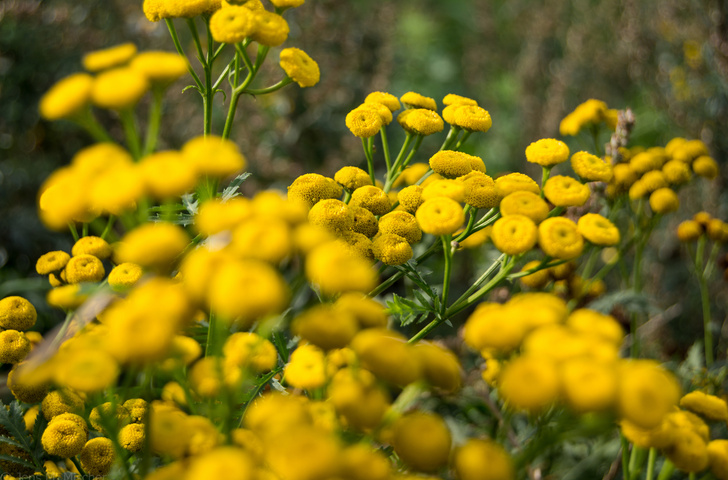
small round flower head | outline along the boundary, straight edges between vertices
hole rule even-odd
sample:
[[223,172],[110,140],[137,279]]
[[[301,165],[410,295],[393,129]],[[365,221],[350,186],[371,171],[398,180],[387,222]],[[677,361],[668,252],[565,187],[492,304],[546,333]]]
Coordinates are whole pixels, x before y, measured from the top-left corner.
[[104,351],[96,349],[86,349],[67,353],[63,357],[63,367],[56,370],[54,377],[55,383],[82,393],[98,392],[115,383],[119,373],[119,367],[114,358]]
[[179,226],[168,223],[147,223],[126,234],[122,239],[116,252],[115,258],[120,263],[128,262],[137,264],[143,267],[166,271],[171,268],[188,245],[190,240],[184,229]]
[[415,92],[408,92],[400,97],[401,102],[408,108],[413,109],[426,109],[434,111],[437,110],[437,105],[434,99],[429,97],[424,96]]
[[585,126],[589,124],[595,124],[600,122],[606,118],[607,106],[605,102],[595,99],[590,99],[579,105],[561,121],[559,129],[562,136],[567,135],[575,135]]
[[478,104],[476,100],[466,97],[451,93],[446,95],[443,99],[443,104],[447,106],[454,105],[470,105],[477,106]]
[[532,192],[536,194],[540,194],[540,187],[532,178],[524,174],[518,172],[514,172],[509,174],[501,176],[495,179],[496,187],[501,198],[515,191],[524,190]]
[[85,69],[90,72],[97,72],[125,64],[131,60],[137,52],[137,47],[132,43],[125,43],[109,48],[95,51],[85,54],[82,59],[82,63]]
[[365,103],[379,103],[384,105],[392,112],[393,112],[401,108],[400,103],[396,96],[385,92],[371,92],[365,99]]
[[389,125],[392,121],[393,117],[392,113],[387,106],[377,102],[365,102],[356,108],[362,109],[366,109],[375,111],[379,116],[382,122],[383,126]]
[[509,255],[515,255],[527,252],[533,248],[536,243],[537,237],[537,228],[535,223],[528,217],[521,215],[510,215],[501,218],[495,222],[491,235],[491,239],[498,250]]
[[630,200],[637,200],[644,197],[649,193],[647,187],[644,182],[640,180],[635,181],[629,188],[628,193]]
[[103,72],[96,77],[93,83],[91,94],[92,102],[98,107],[116,110],[121,110],[134,107],[142,97],[149,89],[149,83],[146,77],[137,71],[127,67],[120,67]]
[[638,178],[637,173],[630,166],[630,164],[624,163],[620,163],[613,166],[613,182],[622,189],[628,189]]
[[679,200],[677,195],[671,188],[661,188],[654,191],[650,196],[649,201],[651,209],[656,213],[663,214],[675,211],[679,208]]
[[105,277],[105,271],[102,262],[95,256],[86,254],[74,256],[70,259],[64,270],[67,283],[73,284],[85,282],[99,282]]
[[464,202],[466,193],[466,186],[462,181],[440,178],[442,179],[435,180],[425,186],[422,195],[423,200],[427,200],[439,197],[446,197],[458,202]]
[[728,420],[728,406],[722,398],[697,390],[684,395],[680,400],[680,406],[697,414],[714,421],[724,421]]
[[280,65],[287,75],[301,87],[311,87],[318,83],[320,76],[319,66],[311,57],[302,50],[295,48],[286,48],[281,51],[280,56]]
[[491,225],[479,230],[472,233],[466,238],[459,242],[460,247],[464,248],[471,249],[477,248],[486,243],[490,239],[492,231],[492,225]]
[[387,265],[402,265],[412,258],[413,252],[409,242],[402,236],[392,233],[381,233],[373,239],[372,249],[375,258]]
[[134,423],[140,424],[144,422],[147,415],[148,409],[148,403],[144,399],[140,398],[131,398],[123,403],[124,408],[126,408],[129,412],[131,421]]
[[709,459],[706,439],[702,438],[696,431],[688,429],[681,429],[680,435],[677,435],[675,441],[669,448],[665,449],[665,457],[670,460],[677,469],[686,472],[694,473],[704,471],[709,465]]
[[706,232],[709,238],[714,241],[720,243],[724,243],[728,241],[728,224],[719,219],[715,218],[711,219],[706,228]]
[[472,164],[470,159],[471,155],[460,152],[448,150],[441,150],[431,157],[429,161],[430,168],[437,173],[447,178],[456,178],[468,174],[472,169]]
[[112,402],[106,402],[93,408],[89,415],[89,422],[95,430],[101,433],[107,433],[104,425],[112,422],[122,426],[130,421],[129,412],[123,405],[119,404],[112,408]]
[[396,420],[393,426],[393,435],[392,442],[395,452],[404,463],[416,470],[424,472],[434,472],[447,464],[450,454],[452,439],[447,425],[441,417],[435,414],[422,411],[416,411],[405,415]]
[[145,0],[143,6],[143,10],[147,18],[151,21],[158,21],[162,19],[182,17],[185,18],[191,18],[206,13],[211,13],[220,7],[220,0]]
[[334,295],[340,293],[353,291],[367,293],[376,286],[377,278],[376,273],[372,268],[372,263],[362,257],[352,253],[350,247],[341,241],[330,241],[322,244],[312,250],[306,257],[305,272],[309,281],[317,286],[324,295]]
[[145,425],[140,423],[132,423],[121,428],[118,435],[119,444],[126,450],[133,453],[140,451],[144,445],[145,435]]
[[671,185],[678,185],[686,183],[689,181],[692,175],[690,168],[687,164],[678,160],[670,160],[663,165],[662,172],[667,182]]
[[109,258],[112,252],[110,245],[102,238],[95,236],[87,236],[79,239],[72,248],[72,254],[74,257],[86,254],[94,256],[101,260]]
[[275,13],[263,10],[256,13],[258,26],[250,37],[261,45],[272,47],[279,46],[288,38],[289,28],[287,21],[281,16]]
[[51,251],[41,256],[36,263],[36,272],[41,275],[46,275],[59,272],[64,268],[70,258],[70,255],[64,251]]
[[181,196],[194,189],[197,182],[197,167],[190,162],[186,162],[184,157],[181,153],[174,151],[165,151],[151,154],[143,158],[139,164],[141,178],[150,194],[156,198],[163,201]]
[[591,193],[588,186],[571,177],[559,175],[548,178],[544,187],[544,195],[553,205],[562,207],[579,206],[583,206],[589,198]]
[[239,43],[256,32],[259,25],[259,15],[251,10],[242,6],[232,5],[217,10],[210,18],[210,31],[215,41],[222,43]]
[[388,317],[385,309],[382,304],[366,296],[355,293],[347,293],[340,296],[334,304],[335,308],[344,310],[355,317],[358,323],[360,328],[373,328],[386,327],[388,323]]
[[91,93],[94,82],[93,76],[83,73],[75,73],[59,81],[50,88],[42,97],[39,106],[40,115],[47,120],[55,120],[72,117],[78,113],[88,105],[91,99]]
[[416,211],[416,218],[423,232],[438,236],[451,234],[458,230],[463,224],[465,220],[465,216],[462,208],[459,203],[447,197],[436,197],[425,201]]
[[685,243],[690,242],[696,241],[704,232],[703,226],[698,221],[692,220],[685,220],[678,225],[677,230],[677,236],[680,241]]
[[64,458],[74,457],[80,453],[86,443],[87,434],[84,429],[74,422],[69,420],[61,420],[49,424],[44,431],[41,440],[42,445],[44,450],[51,455],[55,455]]
[[554,139],[542,139],[532,143],[527,147],[525,152],[527,161],[546,167],[551,167],[568,160],[570,152],[568,147],[564,142]]
[[596,181],[607,182],[612,179],[613,173],[611,164],[606,160],[584,151],[580,151],[571,156],[571,164],[574,171],[583,181]]
[[362,186],[372,185],[371,179],[368,173],[360,168],[352,166],[346,166],[338,170],[334,176],[334,180],[341,185],[349,190],[353,191]]
[[576,223],[564,217],[553,217],[543,221],[538,227],[538,243],[542,250],[548,255],[555,258],[564,259],[571,259],[580,255],[584,246],[583,237],[579,232]]
[[411,185],[404,188],[397,193],[397,198],[400,204],[400,206],[410,213],[414,213],[424,201],[422,195],[424,188],[418,185]]
[[719,172],[719,168],[717,162],[713,158],[706,155],[703,155],[694,160],[692,164],[692,169],[695,174],[702,177],[709,179],[713,179],[717,177]]
[[510,194],[503,198],[499,205],[501,215],[505,217],[514,214],[527,216],[537,224],[544,220],[548,216],[549,208],[545,201],[538,195],[534,193],[526,191],[518,191]]
[[286,382],[294,388],[311,389],[322,387],[326,383],[325,353],[315,345],[307,344],[300,346],[293,351],[284,372]]
[[397,119],[401,126],[407,131],[418,135],[427,136],[442,131],[444,127],[443,119],[435,111],[423,108],[407,109],[399,115]]
[[358,331],[358,323],[354,317],[334,308],[329,304],[320,304],[305,311],[292,320],[291,331],[305,340],[325,350],[329,350],[337,348],[342,348],[349,344]]
[[717,439],[709,442],[707,446],[707,451],[709,459],[709,463],[712,474],[717,478],[722,480],[728,478],[728,440],[722,439]]
[[25,298],[18,296],[9,296],[0,300],[0,328],[22,331],[28,330],[35,325],[37,318],[37,312],[34,306]]
[[589,358],[575,358],[564,361],[560,368],[564,395],[567,405],[577,412],[598,412],[606,410],[614,405],[618,388],[618,381],[616,373],[613,367]]
[[137,264],[129,262],[125,262],[118,265],[111,270],[107,279],[110,287],[116,291],[123,291],[131,288],[140,280],[143,274],[143,270],[141,266]]
[[680,396],[680,385],[671,373],[661,368],[658,363],[652,360],[628,360],[623,362],[620,368],[619,412],[621,417],[644,429],[651,429],[657,427],[664,419],[667,414],[678,404]]
[[486,132],[492,127],[492,120],[488,111],[479,106],[467,105],[459,105],[447,108],[454,108],[450,123],[467,131],[472,132]]
[[313,206],[309,212],[308,218],[311,224],[321,226],[332,231],[343,231],[348,230],[352,227],[354,220],[353,214],[347,204],[339,200],[333,199],[326,199],[320,201]]
[[509,406],[517,411],[540,412],[551,406],[558,398],[561,386],[557,369],[553,362],[546,358],[526,354],[516,358],[507,364],[500,375],[498,382],[500,395]]
[[188,72],[188,64],[186,59],[177,53],[162,51],[146,51],[140,53],[133,58],[130,63],[129,67],[141,73],[153,84],[161,85],[165,86],[180,78]]
[[98,437],[88,441],[83,447],[79,456],[80,462],[85,472],[93,476],[103,476],[108,474],[114,462],[115,458],[113,443],[110,439],[103,437]]
[[311,207],[322,199],[338,199],[344,190],[334,180],[315,173],[311,173],[298,176],[288,188],[288,199],[303,202]]
[[363,234],[351,230],[340,233],[342,234],[338,237],[342,240],[352,249],[354,254],[373,260],[374,256],[372,249],[373,244],[371,239]]
[[353,191],[349,204],[353,206],[358,206],[366,209],[370,211],[375,215],[383,215],[387,213],[391,210],[391,204],[388,196],[382,189],[371,185],[363,186]]
[[65,285],[54,288],[47,292],[46,300],[49,305],[66,310],[71,310],[76,308],[83,304],[88,298],[88,294],[81,291],[81,285],[77,284]]
[[11,364],[16,364],[22,361],[30,351],[31,346],[30,342],[24,334],[16,330],[6,330],[1,332],[0,333],[0,363]]
[[595,337],[604,340],[618,348],[622,343],[624,338],[624,330],[616,319],[610,315],[603,314],[593,310],[581,308],[573,311],[566,320],[566,324],[571,330]]
[[618,244],[620,240],[620,233],[616,226],[610,221],[601,215],[592,213],[588,213],[579,218],[577,225],[578,230],[584,238],[593,244],[601,246],[613,246]]
[[349,209],[353,214],[353,224],[351,227],[352,232],[364,235],[369,238],[371,238],[375,236],[379,230],[377,219],[372,212],[362,207],[354,206],[349,205]]
[[664,175],[661,170],[652,170],[647,172],[641,177],[640,181],[649,194],[658,189],[663,188],[668,186],[668,183]]
[[362,138],[368,138],[377,134],[384,124],[381,117],[376,109],[368,108],[362,108],[361,106],[354,109],[348,113],[345,120],[347,128],[356,136]]
[[453,460],[453,468],[461,480],[515,480],[515,469],[513,461],[507,452],[497,443],[491,440],[473,439],[468,439],[465,444],[456,449]]
[[379,221],[379,231],[384,234],[391,233],[405,238],[411,244],[421,241],[422,231],[418,224],[415,216],[405,211],[393,211],[381,217]]
[[413,185],[418,183],[421,179],[430,169],[429,164],[425,163],[414,163],[405,168],[402,172],[398,178],[396,183],[398,184],[404,183],[408,185]]
[[195,137],[189,141],[182,147],[182,154],[188,162],[194,165],[199,174],[222,178],[232,175],[242,170],[246,167],[246,159],[240,152],[236,144],[230,140],[212,135]]
[[293,241],[290,227],[285,221],[272,217],[255,216],[238,226],[232,233],[232,239],[229,247],[241,258],[249,258],[262,260],[274,264],[279,264],[293,252]]
[[137,165],[123,165],[119,164],[111,167],[97,176],[91,186],[89,199],[94,211],[116,215],[120,215],[136,207],[136,203],[144,194],[144,184],[140,176],[140,171]]
[[[519,278],[520,282],[525,286],[534,289],[542,289],[551,279],[551,277],[548,269],[542,268],[528,275],[523,276]],[[526,272],[530,270],[538,268],[542,263],[540,260],[535,260],[525,264],[522,268],[520,272]]]
[[463,183],[465,188],[465,193],[464,202],[476,208],[490,208],[497,207],[502,199],[493,179],[484,173],[474,170],[464,176],[458,178],[457,180]]
[[223,351],[226,361],[240,367],[246,368],[255,373],[261,373],[272,370],[276,366],[278,357],[275,348],[271,342],[257,334],[248,332],[237,332],[228,337],[223,347]]

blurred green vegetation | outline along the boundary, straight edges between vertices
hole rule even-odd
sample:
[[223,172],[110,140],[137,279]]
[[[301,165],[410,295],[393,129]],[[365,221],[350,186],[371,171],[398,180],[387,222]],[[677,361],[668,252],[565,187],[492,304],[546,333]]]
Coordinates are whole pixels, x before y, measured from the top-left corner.
[[[559,121],[578,104],[589,98],[600,98],[612,108],[632,108],[638,118],[632,139],[634,144],[663,145],[674,135],[703,139],[720,165],[725,165],[728,149],[725,121],[728,116],[728,5],[722,0],[664,0],[659,2],[578,0],[457,0],[348,1],[317,0],[285,14],[292,30],[286,45],[303,48],[321,65],[321,84],[305,90],[292,86],[273,96],[243,99],[233,137],[248,159],[255,178],[244,185],[251,192],[268,185],[283,189],[299,174],[314,171],[331,176],[340,166],[364,163],[359,141],[344,127],[344,116],[375,89],[399,95],[413,90],[439,101],[449,92],[474,98],[493,115],[493,127],[486,135],[473,135],[466,149],[483,157],[490,173],[519,170],[536,174],[523,164],[525,146],[542,137],[557,137]],[[0,5],[0,256],[0,282],[32,276],[35,259],[47,250],[70,247],[68,235],[49,232],[37,221],[34,195],[44,178],[92,140],[66,121],[50,124],[40,119],[36,108],[41,95],[58,79],[81,69],[80,57],[86,52],[130,41],[142,49],[173,49],[165,25],[147,22],[141,11],[141,0],[4,0]],[[662,299],[678,293],[689,299],[693,289],[685,286],[689,275],[670,231],[678,221],[701,209],[728,220],[728,197],[724,192],[726,169],[712,186],[684,193],[682,211],[663,229],[649,275],[665,292]],[[177,148],[188,138],[201,133],[201,108],[193,90],[182,93],[183,82],[169,90],[160,148]],[[419,161],[425,161],[440,143],[425,140]],[[101,120],[121,139],[117,120],[106,115]],[[263,77],[273,83],[281,76],[273,61],[273,65]],[[573,150],[585,148],[576,137],[566,139]],[[223,107],[215,121],[219,133],[223,119]]]

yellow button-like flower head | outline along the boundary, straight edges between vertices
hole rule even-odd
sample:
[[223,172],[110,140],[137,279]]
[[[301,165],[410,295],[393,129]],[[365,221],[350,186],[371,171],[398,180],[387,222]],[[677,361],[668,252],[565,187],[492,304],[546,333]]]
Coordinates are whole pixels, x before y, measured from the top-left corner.
[[41,99],[39,107],[40,113],[42,117],[48,120],[56,120],[71,117],[79,112],[89,104],[94,80],[90,75],[83,73],[76,73],[65,78],[56,83]]
[[554,139],[542,139],[530,144],[525,150],[527,161],[546,167],[550,167],[566,161],[569,157],[569,148],[564,142]]
[[35,325],[37,318],[37,313],[35,307],[25,298],[17,296],[9,296],[0,300],[0,328],[22,331],[27,330]]
[[116,46],[101,50],[90,52],[83,56],[82,61],[84,68],[90,72],[97,72],[125,64],[131,60],[137,52],[137,47],[132,43],[125,43]]
[[281,51],[280,56],[280,66],[290,78],[302,87],[311,87],[318,83],[320,76],[319,65],[305,52],[297,48],[286,48]]
[[463,210],[459,203],[447,197],[436,197],[426,201],[416,210],[416,218],[423,232],[438,236],[451,234],[458,230],[464,223],[465,217]]
[[542,250],[548,255],[555,258],[564,259],[571,259],[580,255],[584,246],[583,237],[579,232],[576,224],[571,220],[564,217],[553,217],[545,220],[538,226],[538,243]]
[[517,214],[502,217],[493,225],[493,229],[491,235],[491,239],[498,250],[509,255],[515,255],[527,252],[533,248],[537,240],[537,229],[536,225],[532,219],[523,215]]
[[137,71],[127,67],[119,67],[104,72],[98,75],[93,83],[91,94],[91,98],[94,104],[99,107],[116,110],[121,110],[134,107],[142,97],[149,89],[149,83],[146,77]]
[[601,246],[613,246],[618,244],[620,240],[620,233],[616,226],[610,221],[601,215],[592,213],[589,213],[579,218],[577,225],[578,230],[584,238],[593,244]]
[[158,84],[165,85],[173,82],[188,72],[188,64],[186,59],[177,53],[162,51],[146,51],[140,53],[133,58],[130,63],[130,68],[142,73],[148,80],[154,84]]
[[246,38],[256,32],[259,27],[259,14],[243,6],[231,5],[220,9],[213,14],[210,19],[210,31],[215,41],[222,43],[229,43],[233,44],[241,42]]

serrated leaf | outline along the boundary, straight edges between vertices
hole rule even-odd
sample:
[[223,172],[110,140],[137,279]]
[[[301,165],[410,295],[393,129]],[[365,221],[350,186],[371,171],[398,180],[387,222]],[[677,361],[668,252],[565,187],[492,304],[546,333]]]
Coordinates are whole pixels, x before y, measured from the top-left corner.
[[223,190],[222,199],[223,202],[226,201],[235,196],[238,195],[237,191],[239,187],[246,179],[252,175],[252,174],[248,172],[244,172],[233,179],[229,185]]
[[11,438],[6,436],[0,435],[0,443],[4,443],[12,445],[22,449],[26,448],[20,443]]
[[193,194],[185,194],[181,196],[182,203],[191,215],[197,214],[198,209],[198,202]]
[[12,462],[31,469],[35,470],[36,466],[29,462],[20,458],[8,455],[2,454],[0,454],[0,460],[3,460]]
[[16,400],[6,407],[0,401],[0,423],[17,442],[16,446],[21,448],[30,454],[32,453],[31,445],[32,440],[27,432],[22,410]]

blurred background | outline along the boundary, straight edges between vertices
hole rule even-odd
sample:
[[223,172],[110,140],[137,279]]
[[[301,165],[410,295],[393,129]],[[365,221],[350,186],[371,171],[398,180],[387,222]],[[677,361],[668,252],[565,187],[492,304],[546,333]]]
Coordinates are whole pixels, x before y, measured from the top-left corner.
[[[360,141],[346,130],[343,117],[372,91],[387,91],[398,96],[412,90],[440,101],[447,92],[475,98],[493,117],[493,127],[488,133],[472,136],[465,149],[484,158],[490,174],[524,169],[524,147],[541,137],[558,137],[559,120],[588,98],[604,99],[611,108],[633,108],[637,120],[631,144],[663,145],[674,136],[703,139],[722,168],[722,177],[682,196],[683,205],[675,223],[702,209],[728,221],[725,162],[728,152],[728,5],[725,0],[600,1],[596,0],[401,0],[396,2],[375,0],[313,0],[286,14],[292,32],[284,45],[302,48],[321,65],[321,83],[305,90],[292,85],[273,95],[242,100],[233,137],[248,159],[254,176],[243,185],[250,193],[268,185],[284,189],[296,176],[311,171],[331,176],[339,167],[364,163]],[[50,249],[70,248],[69,235],[49,232],[36,220],[36,189],[52,170],[68,162],[75,152],[92,140],[75,126],[65,122],[47,123],[39,118],[37,107],[41,95],[56,81],[81,69],[82,54],[132,40],[140,49],[174,50],[165,24],[148,22],[141,12],[141,0],[1,0],[0,5],[0,283],[3,296],[39,286],[46,280],[32,277],[36,258]],[[179,148],[187,138],[201,134],[201,105],[196,93],[179,82],[168,91],[161,148]],[[679,292],[688,274],[670,233],[661,238],[650,274],[657,278],[672,275],[666,292]],[[280,78],[275,48],[270,69],[262,77],[272,83]],[[424,142],[420,161],[426,161],[442,139]],[[101,115],[101,120],[120,138],[117,119]],[[221,132],[224,108],[219,108],[214,131]],[[587,148],[576,139],[566,138],[573,150]]]

